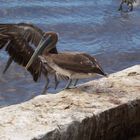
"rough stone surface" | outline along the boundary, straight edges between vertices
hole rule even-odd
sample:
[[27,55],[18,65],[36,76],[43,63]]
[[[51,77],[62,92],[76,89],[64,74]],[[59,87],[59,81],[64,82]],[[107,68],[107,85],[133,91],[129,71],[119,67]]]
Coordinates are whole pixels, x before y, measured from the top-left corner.
[[6,107],[0,109],[0,140],[126,140],[131,137],[140,134],[140,65],[137,65],[119,72],[112,74],[107,78],[103,78],[89,82],[85,84],[81,85],[76,88],[68,90],[63,91],[57,94],[51,94],[43,95],[36,97],[31,100],[21,104],[17,105],[13,105]]

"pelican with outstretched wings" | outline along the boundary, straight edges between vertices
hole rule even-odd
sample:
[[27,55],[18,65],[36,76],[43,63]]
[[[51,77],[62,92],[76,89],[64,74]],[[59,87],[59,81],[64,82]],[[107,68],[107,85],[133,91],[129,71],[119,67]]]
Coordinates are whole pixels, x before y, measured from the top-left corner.
[[[34,52],[35,48],[37,48],[42,45],[49,46],[51,46],[52,49],[48,52],[53,53],[57,53],[57,51],[56,44],[58,40],[58,36],[57,33],[53,32],[45,32],[36,26],[32,24],[22,23],[18,23],[20,24],[0,24],[0,49],[4,48],[7,53],[9,54],[9,58],[7,62],[6,66],[3,72],[4,73],[6,72],[12,62],[13,61],[20,65],[21,65],[24,67],[26,66],[31,57]],[[53,70],[48,67],[44,66],[40,58],[37,58],[28,69],[32,76],[34,81],[37,81],[41,74],[42,73],[44,74],[47,80],[46,85],[45,87],[49,86],[48,85],[48,71],[51,72],[53,72]],[[46,51],[45,49],[42,54],[45,55]],[[47,88],[45,88],[43,93],[45,93],[46,89]],[[44,44],[43,42],[44,40]]]

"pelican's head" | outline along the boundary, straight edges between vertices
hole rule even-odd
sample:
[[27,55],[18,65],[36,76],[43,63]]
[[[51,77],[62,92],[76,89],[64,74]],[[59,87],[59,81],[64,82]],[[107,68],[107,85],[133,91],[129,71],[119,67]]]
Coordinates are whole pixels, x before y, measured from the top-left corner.
[[25,68],[28,69],[33,62],[38,56],[39,55],[43,54],[46,55],[49,53],[57,53],[57,51],[56,46],[55,46],[58,40],[58,34],[54,32],[48,32],[44,33],[44,34],[40,42],[39,43],[39,44],[36,49],[31,58],[27,64]]

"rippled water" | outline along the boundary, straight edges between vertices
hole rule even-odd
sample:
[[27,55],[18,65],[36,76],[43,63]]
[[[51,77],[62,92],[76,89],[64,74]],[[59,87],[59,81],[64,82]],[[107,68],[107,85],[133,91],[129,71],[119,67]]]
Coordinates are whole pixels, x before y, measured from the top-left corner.
[[[119,4],[119,0],[88,0],[84,1],[78,0],[64,0],[60,2],[60,0],[21,0],[23,1],[15,0],[0,0],[0,23],[17,23],[22,22],[33,23],[37,25],[43,29],[47,31],[54,31],[59,33],[59,41],[57,46],[60,51],[75,51],[86,52],[97,57],[97,58],[107,73],[111,73],[131,66],[140,63],[140,10],[139,5],[134,7],[134,11],[128,14],[120,14],[117,10]],[[21,67],[13,63],[6,74],[2,76],[2,71],[9,56],[2,50],[0,53],[0,105],[8,105],[17,103],[25,101],[40,93],[45,83],[45,79],[41,79],[38,83],[34,83],[30,74]],[[52,87],[49,91],[53,91]]]

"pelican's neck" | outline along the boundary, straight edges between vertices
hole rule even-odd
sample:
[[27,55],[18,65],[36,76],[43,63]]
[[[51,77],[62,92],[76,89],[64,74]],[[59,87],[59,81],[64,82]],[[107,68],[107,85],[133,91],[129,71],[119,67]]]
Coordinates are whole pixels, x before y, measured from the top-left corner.
[[48,37],[46,36],[51,36],[51,41],[49,45],[47,45],[49,46],[45,48],[43,54],[53,53],[56,54],[58,53],[56,46],[58,39],[58,33],[52,32],[46,32],[45,36]]
[[52,49],[48,52],[51,53],[57,54],[58,52],[56,48],[56,47]]

